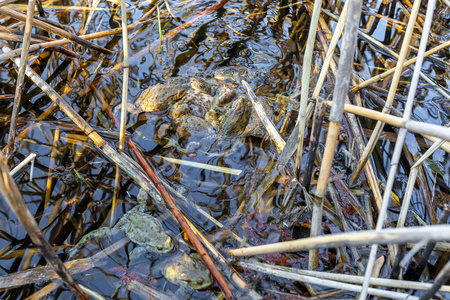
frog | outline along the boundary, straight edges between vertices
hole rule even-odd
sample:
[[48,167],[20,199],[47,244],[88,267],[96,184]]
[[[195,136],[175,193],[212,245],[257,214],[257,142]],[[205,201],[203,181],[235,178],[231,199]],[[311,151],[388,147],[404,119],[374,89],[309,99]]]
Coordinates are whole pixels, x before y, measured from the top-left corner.
[[186,253],[172,259],[163,265],[163,276],[170,282],[184,288],[191,288],[196,290],[200,290],[208,288],[214,282],[209,271],[203,263],[199,255],[196,253],[186,254]]
[[185,77],[181,76],[171,78],[164,84],[159,83],[150,87],[141,94],[135,103],[135,106],[141,111],[146,112],[161,111],[165,110],[181,99],[191,90],[195,90],[205,94],[211,93],[212,84],[198,77]]
[[73,257],[75,253],[93,238],[95,237],[99,238],[110,237],[124,231],[125,234],[132,242],[144,247],[147,252],[158,254],[168,253],[173,250],[174,246],[172,238],[166,233],[165,233],[160,221],[154,217],[144,212],[145,208],[144,204],[139,204],[129,211],[118,221],[114,227],[110,228],[104,227],[91,232],[83,236],[79,242],[69,251],[69,257]]
[[[230,82],[239,78],[252,76],[256,72],[244,67],[226,67],[218,70],[214,73],[215,79],[204,79],[199,76],[189,77],[172,77],[161,86],[157,85],[149,90],[153,91],[157,87],[158,95],[149,97],[146,91],[138,100],[137,104],[142,111],[154,111],[160,109],[167,109],[170,120],[177,132],[177,139],[186,140],[188,144],[184,150],[178,143],[178,140],[163,138],[166,147],[175,146],[182,153],[190,153],[198,149],[206,139],[222,148],[223,141],[230,140],[241,142],[248,136],[255,135],[254,132],[264,133],[261,122],[258,120],[249,100],[243,93],[236,95],[236,89]],[[200,138],[200,142],[189,140],[193,134]],[[248,124],[251,124],[251,130],[245,130]],[[236,148],[240,143],[236,143],[232,148]],[[222,153],[219,149],[216,153]],[[183,91],[178,93],[179,88]],[[209,147],[207,142],[205,148]],[[215,143],[215,139],[220,140]]]
[[219,69],[214,72],[214,76],[216,79],[223,80],[229,80],[238,82],[243,78],[249,78],[253,76],[253,73],[249,68],[241,66],[228,66]]
[[218,69],[214,71],[214,76],[216,80],[240,83],[242,79],[248,79],[259,78],[257,77],[263,78],[267,77],[269,70],[259,69],[255,70],[247,67],[241,66],[228,66],[224,67]]

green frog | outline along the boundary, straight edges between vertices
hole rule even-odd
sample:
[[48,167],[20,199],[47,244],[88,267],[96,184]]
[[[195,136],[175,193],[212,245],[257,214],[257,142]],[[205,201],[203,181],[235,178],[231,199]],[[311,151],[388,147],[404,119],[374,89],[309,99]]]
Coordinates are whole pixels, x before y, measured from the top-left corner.
[[163,274],[166,279],[172,283],[181,286],[179,287],[192,288],[198,290],[204,289],[210,286],[214,282],[209,271],[203,263],[200,257],[196,252],[191,254],[183,254],[180,256],[173,258],[169,261],[163,266]]
[[69,252],[69,256],[73,257],[75,253],[93,238],[95,237],[99,238],[110,237],[123,231],[127,237],[133,242],[144,247],[147,252],[158,253],[160,254],[170,252],[174,247],[172,239],[169,235],[165,233],[163,228],[159,220],[152,216],[144,213],[145,205],[139,204],[125,214],[113,228],[100,228],[85,235]]

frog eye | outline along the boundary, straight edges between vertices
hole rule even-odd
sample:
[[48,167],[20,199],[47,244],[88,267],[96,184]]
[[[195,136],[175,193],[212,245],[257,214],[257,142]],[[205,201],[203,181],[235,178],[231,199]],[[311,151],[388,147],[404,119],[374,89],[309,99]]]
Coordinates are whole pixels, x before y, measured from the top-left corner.
[[160,251],[163,250],[164,246],[163,248],[163,245],[157,245],[157,249]]
[[203,278],[199,278],[198,277],[197,282],[198,285],[202,285],[204,283],[204,279]]

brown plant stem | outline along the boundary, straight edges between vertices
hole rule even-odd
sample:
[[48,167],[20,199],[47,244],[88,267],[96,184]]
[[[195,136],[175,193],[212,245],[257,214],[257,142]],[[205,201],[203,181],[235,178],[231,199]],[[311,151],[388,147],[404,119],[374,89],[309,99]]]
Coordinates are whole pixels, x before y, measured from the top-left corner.
[[[134,142],[130,138],[126,138],[127,144],[132,151],[139,163],[156,187],[177,221],[183,230],[187,235],[189,239],[211,273],[211,274],[228,299],[233,299],[234,297],[230,289],[225,280],[202,244],[189,225],[181,212],[175,203],[172,197],[168,192],[164,185],[154,172],[152,168]],[[101,102],[103,107],[118,129],[120,126],[119,122],[115,117],[108,105],[98,93],[95,87],[91,83],[91,87]]]

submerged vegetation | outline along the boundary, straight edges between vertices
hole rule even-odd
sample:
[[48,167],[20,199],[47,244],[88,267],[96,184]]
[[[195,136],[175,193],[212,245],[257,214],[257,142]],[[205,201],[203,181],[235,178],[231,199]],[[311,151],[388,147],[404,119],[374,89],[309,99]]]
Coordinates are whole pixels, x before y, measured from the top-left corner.
[[14,0],[0,2],[1,66],[1,202],[0,291],[2,299],[77,298],[113,299],[262,298],[291,299],[364,298],[421,299],[449,298],[450,254],[449,159],[450,9],[448,1],[336,1],[332,2],[258,1],[111,1],[78,3],[28,1],[28,5]]

